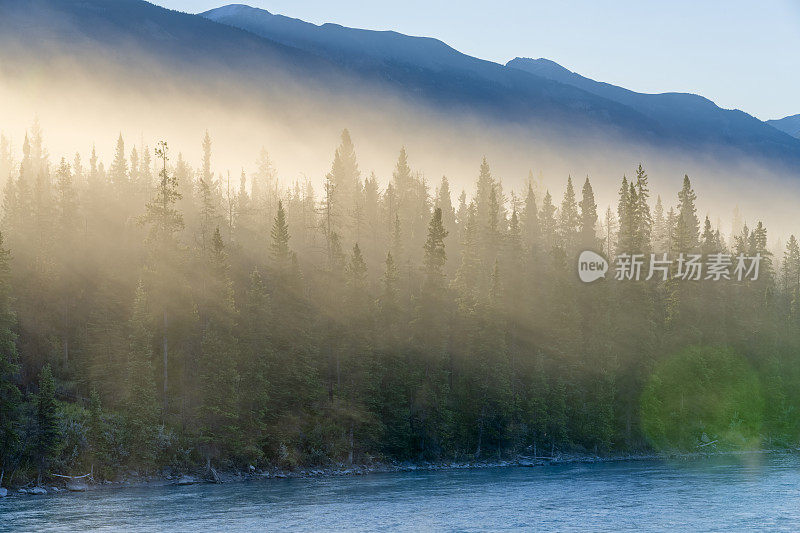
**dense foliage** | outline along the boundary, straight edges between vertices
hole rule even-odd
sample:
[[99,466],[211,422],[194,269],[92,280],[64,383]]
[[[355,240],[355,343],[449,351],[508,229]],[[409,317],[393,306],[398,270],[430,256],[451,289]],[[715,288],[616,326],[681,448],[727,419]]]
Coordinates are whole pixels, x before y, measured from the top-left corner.
[[[212,142],[207,133],[197,170],[162,142],[154,151],[140,145],[128,151],[120,135],[114,159],[107,168],[95,156],[51,164],[36,125],[24,141],[19,162],[4,140],[0,145],[0,170],[9,175],[4,194],[0,267],[0,460],[7,475],[95,472],[109,477],[122,470],[152,471],[164,467],[325,464],[346,461],[465,459],[573,451],[598,453],[649,448],[692,448],[718,440],[732,446],[798,444],[798,322],[800,318],[800,250],[793,236],[781,261],[770,258],[764,226],[742,227],[727,242],[708,220],[700,222],[689,177],[667,213],[660,198],[653,203],[644,169],[622,180],[617,210],[608,209],[601,224],[589,178],[579,188],[569,178],[560,206],[531,180],[521,194],[507,193],[484,159],[471,197],[462,191],[455,203],[446,177],[433,192],[402,149],[387,187],[360,171],[351,137],[345,130],[319,197],[308,181],[281,185],[266,153],[261,154],[256,172],[235,182],[213,171]],[[633,252],[761,253],[764,259],[758,281],[686,282],[681,280],[580,284],[575,273],[575,254],[584,249]],[[730,438],[732,424],[747,424],[746,440]],[[693,409],[676,407],[689,394]],[[757,391],[756,403],[743,397]]]

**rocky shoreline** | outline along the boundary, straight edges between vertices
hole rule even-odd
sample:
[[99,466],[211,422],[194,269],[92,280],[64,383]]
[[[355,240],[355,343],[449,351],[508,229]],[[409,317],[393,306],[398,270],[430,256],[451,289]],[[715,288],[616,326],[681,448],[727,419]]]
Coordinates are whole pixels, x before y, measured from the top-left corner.
[[201,484],[222,484],[249,481],[277,479],[353,476],[388,473],[517,467],[539,467],[562,464],[600,463],[654,460],[688,460],[724,456],[749,455],[771,453],[795,453],[799,450],[759,450],[755,451],[708,451],[688,453],[638,453],[602,456],[583,454],[557,454],[552,457],[529,457],[521,456],[515,459],[505,460],[455,462],[380,463],[301,468],[291,470],[276,468],[261,470],[251,466],[246,471],[198,472],[165,472],[160,475],[142,476],[135,472],[131,472],[114,481],[105,480],[94,484],[84,477],[67,479],[62,483],[52,483],[45,486],[23,486],[11,489],[0,488],[0,498],[14,496],[58,494],[118,488],[182,486]]

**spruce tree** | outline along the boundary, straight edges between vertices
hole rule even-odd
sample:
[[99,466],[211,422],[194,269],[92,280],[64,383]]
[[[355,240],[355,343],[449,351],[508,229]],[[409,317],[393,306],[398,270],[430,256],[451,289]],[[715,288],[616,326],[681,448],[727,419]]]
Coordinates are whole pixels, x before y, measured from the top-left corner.
[[649,204],[649,199],[650,195],[648,181],[648,177],[640,163],[636,172],[636,204],[632,207],[636,210],[637,228],[637,247],[639,251],[646,252],[651,249],[651,242],[653,221]]
[[552,201],[552,197],[549,191],[547,191],[543,200],[542,206],[539,212],[539,224],[543,246],[544,253],[548,255],[552,252],[553,247],[557,245],[557,225],[555,217],[556,209]]
[[34,445],[38,470],[37,485],[41,485],[42,478],[50,466],[59,448],[61,435],[57,401],[55,395],[55,382],[50,365],[46,364],[42,369],[39,380],[39,389],[35,399],[36,435]]
[[16,342],[18,337],[14,331],[16,323],[16,316],[11,307],[10,264],[10,252],[3,247],[3,234],[0,234],[0,471],[5,471],[10,465],[19,450],[20,441],[18,427],[20,411],[21,397],[16,381],[19,370],[19,360]]
[[211,168],[212,148],[212,141],[208,131],[206,129],[202,143],[202,167],[200,179],[203,182],[209,187],[213,187],[213,173]]
[[697,217],[695,204],[696,196],[692,188],[688,175],[684,177],[683,186],[678,195],[679,202],[672,245],[673,251],[679,253],[689,253],[695,251],[699,245],[699,221]]
[[782,289],[785,295],[794,295],[800,286],[800,246],[794,234],[789,237],[784,255],[781,272]]
[[424,248],[425,253],[424,260],[424,268],[426,276],[426,281],[430,289],[433,288],[441,287],[444,279],[444,274],[443,270],[446,262],[446,256],[444,240],[448,234],[443,225],[442,218],[442,209],[436,208],[430,221],[428,231],[428,236]]
[[116,143],[116,149],[114,159],[112,165],[109,170],[109,175],[112,185],[116,188],[117,194],[125,194],[129,178],[127,157],[126,159],[124,142],[121,132]]
[[127,366],[125,404],[125,408],[129,442],[133,463],[139,466],[150,467],[155,458],[153,452],[154,442],[159,413],[156,387],[152,361],[153,351],[153,336],[150,316],[147,307],[147,299],[144,285],[141,280],[136,290],[132,315],[129,322],[129,346]]
[[466,309],[471,309],[477,299],[480,285],[481,267],[478,244],[478,232],[475,206],[473,202],[469,205],[461,247],[461,261],[452,284],[459,296],[460,305]]
[[708,216],[706,216],[704,222],[703,232],[701,236],[701,251],[705,256],[719,251],[719,245],[716,240],[716,236]]
[[279,200],[277,213],[274,220],[271,235],[270,252],[274,263],[280,272],[284,272],[288,269],[290,257],[289,241],[290,237],[286,216],[282,201]]
[[587,176],[582,189],[582,198],[580,204],[580,243],[582,248],[594,249],[598,247],[598,242],[596,228],[598,219],[597,208],[592,187]]
[[661,253],[667,252],[669,235],[668,236],[667,222],[665,218],[664,209],[660,195],[658,194],[654,210],[652,236],[652,245],[654,252]]
[[581,221],[571,176],[568,176],[567,185],[559,213],[558,232],[561,243],[567,253],[572,254],[575,250],[578,243],[578,236],[581,229]]
[[490,168],[485,155],[482,160],[476,185],[475,203],[476,207],[476,220],[481,232],[485,232],[490,223],[490,198],[491,194],[495,189],[495,181],[491,174]]
[[167,169],[168,147],[166,142],[160,141],[156,150],[156,155],[161,161],[161,169],[159,173],[159,182],[154,196],[146,205],[145,213],[140,219],[140,223],[149,226],[147,241],[150,256],[151,294],[158,295],[159,300],[158,306],[163,317],[162,339],[163,359],[162,364],[163,410],[166,415],[168,404],[169,363],[168,356],[169,312],[175,301],[175,281],[171,276],[177,270],[180,263],[180,247],[176,236],[184,227],[183,217],[176,207],[176,203],[182,198],[175,175],[170,175]]
[[520,222],[522,230],[523,240],[526,248],[533,253],[536,253],[540,243],[540,228],[539,215],[532,183],[528,182],[527,190],[524,202],[524,206],[520,218]]
[[200,355],[198,363],[198,391],[200,399],[197,422],[204,455],[208,469],[212,466],[212,460],[239,452],[242,444],[239,421],[239,409],[240,377],[236,367],[238,357],[236,340],[225,325],[220,325],[212,319],[205,327],[200,347]]

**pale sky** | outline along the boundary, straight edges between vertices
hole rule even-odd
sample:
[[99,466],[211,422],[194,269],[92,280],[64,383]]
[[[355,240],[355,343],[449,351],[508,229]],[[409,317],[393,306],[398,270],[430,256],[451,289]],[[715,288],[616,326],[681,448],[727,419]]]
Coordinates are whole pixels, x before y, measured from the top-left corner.
[[[690,91],[713,99],[720,107],[740,109],[764,120],[800,113],[800,0],[675,0],[668,2],[633,0],[562,0],[557,2],[534,0],[497,0],[493,2],[418,0],[383,2],[351,0],[238,0],[249,5],[318,24],[332,22],[352,27],[397,31],[412,35],[435,37],[467,54],[503,64],[516,56],[549,58],[585,76],[642,92]],[[223,0],[154,0],[159,5],[195,14],[230,2]]]

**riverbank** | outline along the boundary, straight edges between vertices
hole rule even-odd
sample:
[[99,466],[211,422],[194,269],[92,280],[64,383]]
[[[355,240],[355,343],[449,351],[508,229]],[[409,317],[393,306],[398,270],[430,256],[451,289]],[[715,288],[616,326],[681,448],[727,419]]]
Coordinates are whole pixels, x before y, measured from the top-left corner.
[[378,462],[370,464],[349,465],[341,464],[333,466],[286,469],[276,468],[261,470],[251,467],[247,471],[177,472],[164,472],[159,475],[141,475],[132,471],[114,480],[106,480],[96,483],[85,477],[52,481],[42,486],[25,485],[8,489],[0,490],[0,497],[25,496],[36,496],[121,488],[180,486],[203,484],[226,484],[260,480],[301,478],[353,476],[363,476],[372,474],[519,467],[531,468],[562,464],[601,463],[660,460],[665,461],[684,461],[723,456],[742,456],[766,454],[795,454],[800,450],[784,449],[749,451],[711,451],[660,453],[636,453],[601,456],[586,454],[563,453],[550,457],[529,457],[523,456],[509,460],[498,460],[451,462],[404,462],[390,463]]

